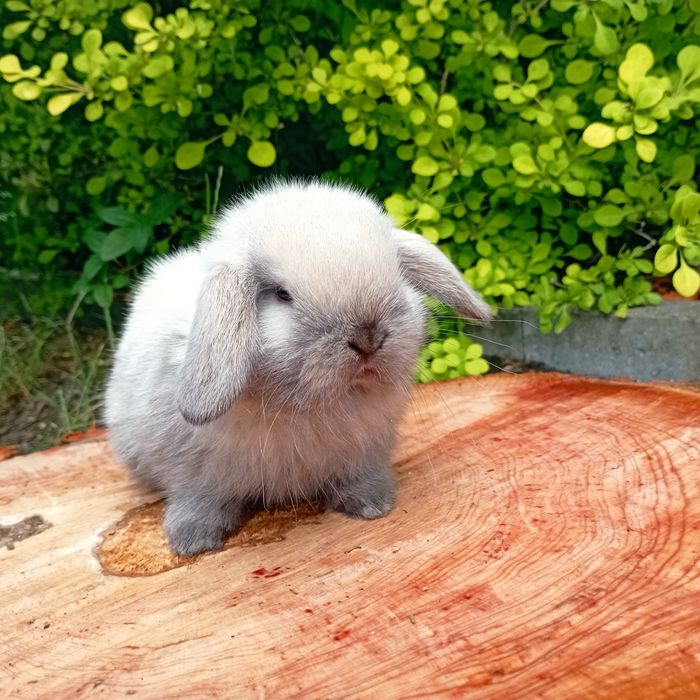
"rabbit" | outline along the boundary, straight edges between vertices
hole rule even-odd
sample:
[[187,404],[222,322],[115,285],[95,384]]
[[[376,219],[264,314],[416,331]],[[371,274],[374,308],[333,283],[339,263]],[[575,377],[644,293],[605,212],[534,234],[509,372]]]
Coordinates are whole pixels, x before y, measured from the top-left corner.
[[486,323],[491,308],[466,282],[447,257],[421,235],[396,229],[382,207],[365,192],[320,180],[271,182],[225,209],[199,244],[155,261],[137,288],[114,359],[105,394],[105,415],[113,452],[142,482],[163,492],[166,502],[163,526],[171,550],[184,556],[221,548],[227,536],[239,526],[242,507],[252,503],[287,504],[319,498],[327,508],[369,520],[386,515],[395,503],[395,482],[390,465],[396,429],[408,400],[418,355],[426,336],[427,312],[422,295],[430,294],[465,317]]

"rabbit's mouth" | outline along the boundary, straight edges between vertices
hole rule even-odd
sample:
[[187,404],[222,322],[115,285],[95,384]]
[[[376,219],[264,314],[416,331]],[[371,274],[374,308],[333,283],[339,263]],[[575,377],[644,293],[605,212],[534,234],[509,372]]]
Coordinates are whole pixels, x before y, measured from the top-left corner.
[[381,382],[381,375],[377,367],[371,364],[365,364],[359,367],[350,380],[350,386],[353,388],[368,388],[371,386]]

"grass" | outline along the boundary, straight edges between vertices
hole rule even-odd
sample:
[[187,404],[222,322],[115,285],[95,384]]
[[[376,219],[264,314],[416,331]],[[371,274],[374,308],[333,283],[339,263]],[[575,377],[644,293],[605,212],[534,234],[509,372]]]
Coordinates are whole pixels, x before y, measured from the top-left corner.
[[46,448],[58,444],[65,435],[100,423],[100,410],[104,379],[109,363],[109,353],[106,330],[96,327],[76,327],[61,320],[49,317],[35,317],[30,323],[18,317],[2,321],[0,328],[0,445],[17,445],[20,453]]

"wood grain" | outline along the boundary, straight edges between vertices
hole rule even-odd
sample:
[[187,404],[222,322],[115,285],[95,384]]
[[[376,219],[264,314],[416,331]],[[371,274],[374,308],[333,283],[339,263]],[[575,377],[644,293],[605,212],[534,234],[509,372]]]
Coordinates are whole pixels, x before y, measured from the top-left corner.
[[399,485],[398,505],[388,518],[369,523],[304,509],[254,516],[221,552],[181,561],[166,551],[160,529],[158,496],[134,485],[112,459],[106,442],[80,443],[4,462],[0,467],[0,525],[9,528],[23,522],[50,524],[0,550],[2,612],[1,695],[14,698],[117,697],[128,695],[150,698],[270,697],[669,698],[700,698],[700,394],[670,387],[534,374],[470,379],[418,388],[404,423],[395,462]]

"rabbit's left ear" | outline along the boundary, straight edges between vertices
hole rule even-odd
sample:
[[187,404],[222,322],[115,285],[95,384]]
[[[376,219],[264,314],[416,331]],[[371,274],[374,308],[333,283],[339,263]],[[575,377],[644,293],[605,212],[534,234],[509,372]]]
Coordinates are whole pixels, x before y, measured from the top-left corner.
[[400,230],[393,229],[400,267],[405,278],[416,289],[437,299],[453,309],[466,319],[481,322],[488,322],[492,316],[490,307],[464,280],[459,271],[443,253],[421,235]]
[[197,304],[194,320],[187,346],[180,386],[178,388],[178,406],[185,420],[194,425],[209,423],[227,412],[247,385],[258,348],[258,338],[256,312],[256,284],[253,273],[246,265],[236,266],[225,265],[216,269],[203,284]]

